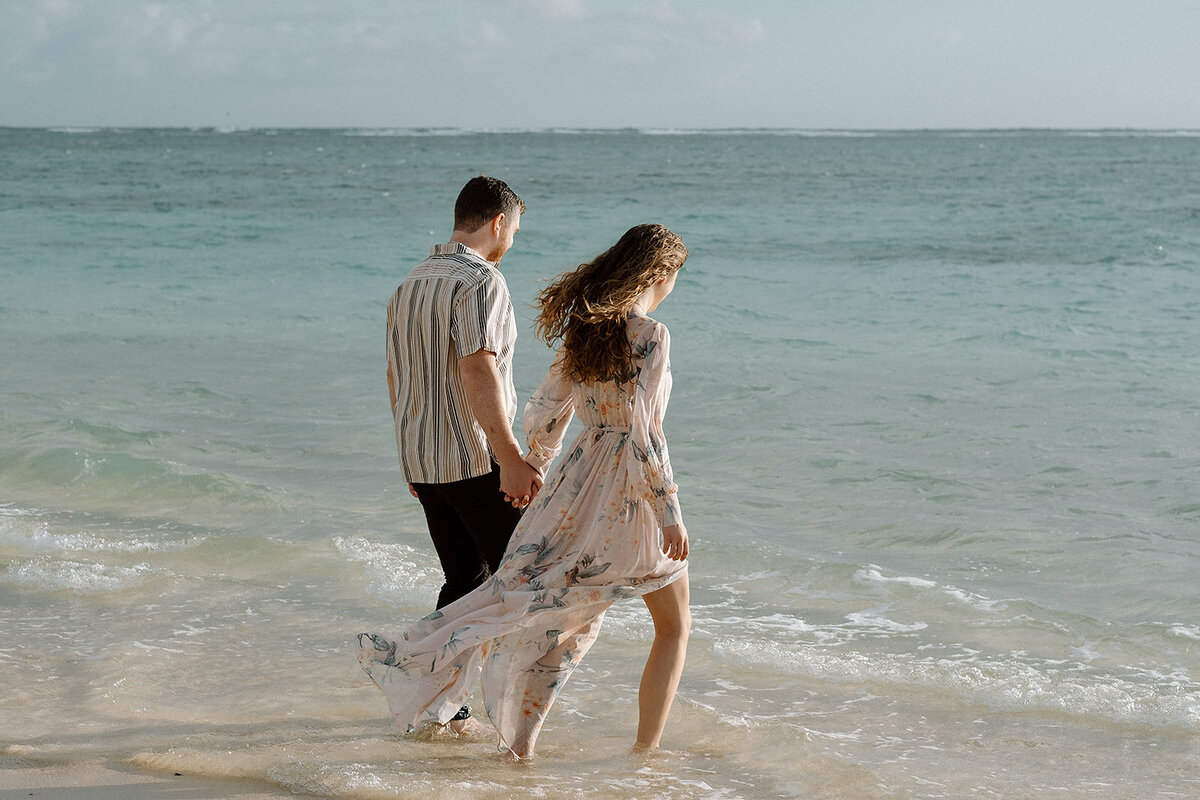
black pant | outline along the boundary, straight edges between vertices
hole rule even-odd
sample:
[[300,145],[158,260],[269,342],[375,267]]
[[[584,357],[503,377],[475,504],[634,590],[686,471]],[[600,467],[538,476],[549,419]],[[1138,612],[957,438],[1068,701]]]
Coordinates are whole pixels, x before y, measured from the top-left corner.
[[512,533],[523,512],[506,502],[500,489],[499,467],[494,464],[491,472],[474,478],[448,483],[416,483],[412,484],[424,509],[429,530],[446,579],[437,599],[437,609],[447,605],[483,583],[487,576],[498,568]]

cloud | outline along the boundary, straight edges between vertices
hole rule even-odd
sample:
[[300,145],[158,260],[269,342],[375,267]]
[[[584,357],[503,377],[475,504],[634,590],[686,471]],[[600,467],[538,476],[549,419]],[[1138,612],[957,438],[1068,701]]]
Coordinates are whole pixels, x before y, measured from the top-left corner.
[[933,32],[932,37],[935,40],[946,44],[955,45],[961,44],[964,38],[961,31],[957,29],[946,29]]
[[752,88],[755,82],[748,66],[743,64],[731,68],[712,76],[708,81],[708,85],[718,92],[740,91]]
[[611,45],[604,51],[611,62],[615,64],[627,66],[643,66],[653,62],[653,55],[644,45],[625,42]]
[[213,47],[213,36],[204,37],[213,27],[212,19],[193,10],[159,3],[146,3],[127,8],[113,18],[112,26],[96,40],[96,49],[115,65],[120,73],[134,77],[144,77],[163,67],[163,62],[183,62],[190,70],[203,74],[221,73],[236,67],[236,60],[227,49]]
[[760,45],[767,41],[766,29],[760,18],[703,10],[678,11],[670,0],[656,0],[651,3],[631,8],[628,12],[630,18],[643,25],[650,24],[654,36],[662,37],[672,41],[734,47]]
[[[392,59],[424,20],[421,4],[403,3],[345,6],[310,2],[237,4],[212,0],[185,3],[166,0],[159,2],[125,3],[100,10],[87,5],[79,19],[48,21],[48,40],[36,59],[55,64],[73,41],[82,46],[71,48],[71,60],[114,70],[117,75],[139,79],[180,77],[211,78],[258,74],[273,81],[288,78],[297,81],[340,75],[354,81],[379,71],[383,54]],[[497,29],[481,21],[469,32],[475,42],[497,42]],[[36,0],[64,13],[68,0]]]
[[514,6],[519,9],[538,19],[553,22],[574,22],[592,18],[592,12],[583,0],[514,0]]
[[494,51],[504,48],[508,43],[499,26],[487,19],[477,19],[468,24],[459,26],[457,32],[460,46],[454,55],[463,63],[477,63],[491,58]]
[[731,46],[749,46],[763,44],[767,41],[767,33],[761,20],[757,18],[743,18],[729,14],[700,11],[695,14],[694,24],[706,41],[713,44]]
[[683,19],[682,15],[677,11],[669,0],[656,0],[656,2],[646,4],[629,9],[628,14],[635,19],[663,25],[678,25]]
[[79,3],[72,0],[37,0],[35,7],[36,11],[49,17],[57,19],[65,19],[74,17],[78,15],[80,11]]

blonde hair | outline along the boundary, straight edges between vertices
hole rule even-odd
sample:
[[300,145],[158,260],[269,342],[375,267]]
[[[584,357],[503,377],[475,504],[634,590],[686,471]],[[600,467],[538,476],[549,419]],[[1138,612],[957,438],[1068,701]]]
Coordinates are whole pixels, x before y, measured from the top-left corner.
[[578,382],[617,380],[629,380],[633,374],[633,355],[625,323],[637,299],[650,286],[680,269],[689,254],[680,237],[660,224],[642,224],[629,229],[617,243],[591,261],[561,275],[538,294],[539,313],[536,322],[536,335],[550,346],[562,339],[562,366],[569,378]]

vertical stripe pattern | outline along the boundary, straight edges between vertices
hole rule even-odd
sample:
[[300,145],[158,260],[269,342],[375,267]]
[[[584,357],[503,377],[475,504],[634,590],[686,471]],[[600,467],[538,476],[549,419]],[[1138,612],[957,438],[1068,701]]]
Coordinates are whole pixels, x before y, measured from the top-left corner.
[[457,242],[434,246],[430,258],[418,265],[399,286],[387,306],[387,359],[396,378],[395,434],[401,467],[408,482],[443,483],[476,477],[490,471],[492,457],[484,433],[471,412],[458,372],[458,359],[484,349],[494,353],[505,393],[506,408],[510,424],[515,417],[516,401],[511,366],[517,331],[508,286],[499,270],[471,249]]

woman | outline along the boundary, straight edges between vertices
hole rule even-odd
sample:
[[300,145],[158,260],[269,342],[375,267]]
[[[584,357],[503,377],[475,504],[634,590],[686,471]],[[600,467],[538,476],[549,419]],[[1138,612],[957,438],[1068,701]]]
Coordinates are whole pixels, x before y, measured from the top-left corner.
[[496,573],[481,587],[416,623],[395,640],[376,634],[359,634],[361,664],[386,695],[395,721],[411,732],[426,723],[444,724],[455,718],[476,679],[481,681],[487,713],[500,735],[500,750],[520,759],[532,757],[537,735],[558,692],[596,638],[606,609],[617,599],[642,595],[654,621],[655,637],[641,682],[636,749],[657,748],[682,670],[690,624],[687,572],[688,540],[678,504],[662,424],[671,385],[668,329],[646,316],[670,293],[688,253],[679,237],[659,224],[632,227],[612,248],[556,280],[539,295],[538,336],[549,344],[563,342],[546,378],[525,408],[524,423],[530,450],[527,461],[542,470],[559,453],[570,417],[577,413],[585,426],[524,514]]

